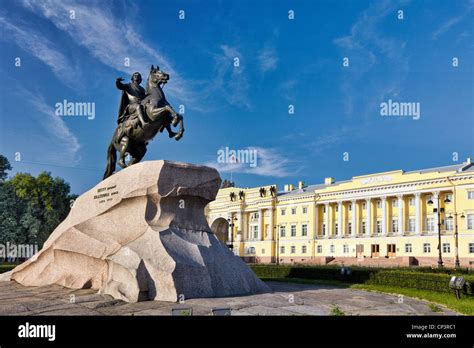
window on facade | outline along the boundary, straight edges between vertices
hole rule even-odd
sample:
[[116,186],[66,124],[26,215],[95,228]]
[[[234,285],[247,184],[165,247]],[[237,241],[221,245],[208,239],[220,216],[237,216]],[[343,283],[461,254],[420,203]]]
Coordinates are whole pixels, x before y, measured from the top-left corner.
[[285,237],[286,233],[286,226],[280,226],[280,237]]
[[307,214],[308,208],[309,207],[303,207],[302,209],[302,213],[305,214]]
[[264,254],[265,254],[265,249],[261,249],[261,253]]
[[445,196],[445,200],[449,200],[451,202],[453,201],[453,197],[452,194],[446,194]]
[[291,236],[294,237],[296,236],[296,225],[291,225],[291,229],[290,227],[291,232]]
[[361,226],[361,230],[362,234],[366,234],[366,221],[363,221]]
[[467,214],[467,229],[471,229],[470,230],[474,229],[474,214]]
[[296,214],[296,208],[291,208],[291,214],[294,215]]
[[350,221],[348,224],[348,233],[351,234],[352,232],[352,224]]
[[376,226],[377,234],[381,234],[382,232],[382,221],[378,220],[376,223]]
[[431,200],[431,201],[435,201],[433,200],[433,196],[429,195],[425,196],[425,201],[427,202]]
[[472,253],[470,254],[474,253],[474,243],[469,243],[469,253]]
[[467,198],[470,199],[474,199],[474,191],[468,191],[467,194]]
[[286,215],[286,209],[281,209],[281,215]]
[[445,221],[446,231],[453,231],[454,229],[454,219],[446,219]]
[[335,246],[334,245],[330,245],[330,253],[334,253],[335,251]]
[[295,246],[291,246],[291,254],[295,254],[296,251],[296,247]]
[[352,203],[348,204],[348,210],[351,211],[352,211],[352,204],[350,204]]
[[339,208],[337,204],[335,207],[335,212],[339,212],[338,211]]
[[322,235],[326,235],[326,225],[324,224],[322,224],[322,229],[321,227],[322,233]]
[[307,224],[303,224],[302,227],[302,233],[301,231],[302,236],[307,236]]
[[411,253],[412,251],[412,245],[411,243],[407,243],[406,245],[405,243],[405,252],[407,253]]
[[393,207],[397,207],[398,205],[398,200],[397,199],[393,199],[392,201],[392,205]]
[[429,217],[427,218],[426,219],[426,230],[429,232],[434,232],[435,230],[435,226],[434,219],[433,217]]
[[323,213],[326,213],[326,206],[323,206]]
[[[317,253],[322,253],[323,249],[322,250],[322,245],[318,245],[317,248]],[[474,247],[474,244],[473,245]]]
[[334,226],[334,233],[337,234],[338,234],[338,223],[335,223]]
[[307,250],[307,246],[305,245],[303,245],[302,248],[302,253],[305,254],[306,254]]
[[255,247],[248,247],[247,252],[249,254],[254,254],[255,252]]
[[450,243],[443,243],[442,247],[443,253],[450,253]]
[[349,253],[349,246],[347,245],[343,245],[343,253]]
[[382,206],[382,201],[381,200],[377,200],[377,208],[381,208]]
[[258,238],[258,225],[254,225],[253,227],[252,225],[252,230],[253,238],[256,239]]
[[415,198],[411,197],[413,198],[409,198],[409,206],[414,206],[415,204]]
[[424,243],[423,246],[423,252],[426,253],[430,253],[431,251],[431,247],[429,243]]
[[415,232],[415,229],[416,225],[415,220],[414,218],[410,218],[408,221],[408,228],[409,232]]
[[393,233],[397,233],[398,231],[398,219],[392,219],[392,231]]
[[362,209],[365,210],[366,210],[367,205],[366,202],[363,202],[362,205]]
[[286,247],[282,246],[280,248],[280,253],[283,254],[285,253],[285,248]]

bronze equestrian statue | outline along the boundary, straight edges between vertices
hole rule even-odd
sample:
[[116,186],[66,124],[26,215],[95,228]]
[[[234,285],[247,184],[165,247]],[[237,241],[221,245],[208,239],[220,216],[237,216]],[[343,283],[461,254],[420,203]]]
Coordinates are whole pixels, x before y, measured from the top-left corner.
[[[140,85],[142,79],[140,73],[136,72],[132,75],[132,82],[128,84],[122,84],[123,78],[117,78],[116,85],[122,92],[117,122],[118,124],[108,149],[107,158],[107,167],[103,179],[109,177],[115,170],[117,159],[116,150],[120,154],[118,164],[123,168],[139,162],[145,156],[147,143],[166,128],[170,138],[181,139],[184,132],[183,117],[174,111],[166,99],[161,87],[169,81],[169,75],[152,65],[148,76],[146,90]],[[179,128],[177,134],[171,130],[171,126],[176,127],[179,123]],[[125,157],[128,152],[132,159],[126,164]]]

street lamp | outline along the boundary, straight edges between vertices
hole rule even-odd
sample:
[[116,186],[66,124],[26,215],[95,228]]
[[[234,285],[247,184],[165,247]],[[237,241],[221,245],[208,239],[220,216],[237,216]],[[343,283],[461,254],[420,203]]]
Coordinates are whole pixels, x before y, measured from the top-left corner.
[[234,215],[234,217],[230,218],[227,219],[231,233],[230,234],[230,238],[227,243],[230,250],[233,251],[233,239],[234,225],[234,221],[237,221],[237,219]]
[[[441,241],[441,214],[444,213],[444,208],[440,208],[440,195],[438,194],[436,200],[437,198],[437,207],[439,208],[433,208],[433,213],[437,213],[438,221],[438,249],[439,253],[438,264],[438,268],[442,268],[443,266],[442,256]],[[433,205],[433,201],[431,197],[430,200],[426,203],[429,205]],[[444,201],[446,203],[450,203],[451,201],[447,196]]]
[[456,212],[452,213],[448,213],[451,214],[446,218],[452,220],[454,215],[455,229],[455,234],[454,232],[455,240],[455,268],[460,268],[460,264],[458,252],[458,222],[457,218],[459,214],[460,216],[460,218],[463,219],[465,218],[464,212],[460,214]]
[[280,232],[278,227],[280,226],[275,224],[274,229],[276,229],[276,239],[277,243],[276,248],[276,265],[279,265],[279,242]]

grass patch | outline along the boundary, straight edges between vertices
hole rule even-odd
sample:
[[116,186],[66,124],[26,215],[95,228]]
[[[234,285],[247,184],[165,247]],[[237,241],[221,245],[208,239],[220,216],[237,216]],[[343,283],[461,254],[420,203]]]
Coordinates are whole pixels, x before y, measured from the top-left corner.
[[338,306],[335,304],[334,303],[331,307],[330,315],[335,316],[345,316],[345,314],[343,310]]
[[[403,288],[391,286],[367,284],[353,284],[349,287],[356,289],[374,291],[392,294],[398,294],[427,301],[438,304],[443,305],[448,308],[463,314],[470,315],[474,315],[474,298],[471,296],[464,296],[458,301],[453,293],[444,293],[426,290]],[[431,306],[429,308],[433,310]]]
[[442,309],[436,305],[432,303],[431,303],[428,305],[431,311],[434,312],[442,312]]

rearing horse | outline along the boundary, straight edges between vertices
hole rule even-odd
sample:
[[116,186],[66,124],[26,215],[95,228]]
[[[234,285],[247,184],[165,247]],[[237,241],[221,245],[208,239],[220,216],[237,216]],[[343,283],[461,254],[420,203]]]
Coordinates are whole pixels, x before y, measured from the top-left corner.
[[[177,113],[173,109],[166,99],[161,86],[168,82],[169,78],[168,74],[160,70],[158,66],[155,68],[152,64],[147,81],[146,92],[147,96],[140,102],[144,110],[147,123],[143,126],[132,126],[138,116],[136,112],[129,116],[127,120],[117,126],[108,149],[107,156],[107,166],[104,175],[104,179],[112,175],[115,170],[117,159],[116,150],[121,155],[118,164],[123,168],[139,162],[144,156],[146,152],[148,142],[155,137],[158,132],[162,132],[166,127],[171,125],[175,127],[179,124],[179,129],[174,138],[179,141],[182,137],[184,132],[183,117]],[[123,133],[120,127],[132,127],[128,134],[118,139],[119,134]],[[126,153],[130,154],[131,158],[128,164],[124,162]]]

